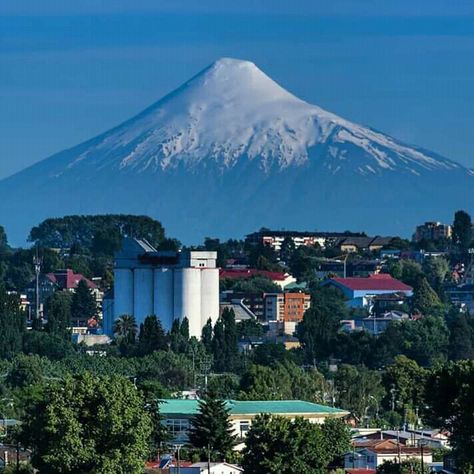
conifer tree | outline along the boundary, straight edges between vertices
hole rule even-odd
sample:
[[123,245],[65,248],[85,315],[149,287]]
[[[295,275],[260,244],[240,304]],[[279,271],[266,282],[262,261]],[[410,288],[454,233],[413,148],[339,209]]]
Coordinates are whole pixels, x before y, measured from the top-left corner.
[[449,329],[450,329],[449,348],[449,358],[452,360],[465,360],[474,358],[474,349],[472,343],[472,337],[473,339],[472,331],[465,313],[458,313],[450,324]]
[[97,305],[96,300],[92,292],[89,288],[85,280],[81,280],[78,284],[72,299],[71,313],[71,317],[73,322],[81,319],[83,320],[87,320],[97,315]]
[[212,322],[211,318],[209,318],[206,323],[202,330],[201,340],[208,353],[212,353],[212,343],[213,331]]
[[64,291],[58,291],[49,297],[46,303],[45,310],[47,318],[47,322],[44,330],[50,333],[69,338],[69,329],[71,325],[71,314],[72,296],[70,292]]
[[9,358],[22,350],[22,339],[26,329],[25,323],[26,319],[22,310],[21,312],[19,299],[17,295],[8,294],[3,286],[0,289],[0,358]]
[[231,423],[229,419],[229,409],[226,405],[225,401],[217,398],[212,394],[207,394],[205,398],[199,402],[199,413],[192,419],[192,428],[190,434],[190,442],[197,448],[203,450],[203,454],[209,455],[212,460],[223,460],[230,454],[235,443],[235,437]]
[[150,354],[155,351],[167,350],[168,346],[167,339],[160,320],[154,315],[150,315],[145,318],[144,322],[140,324],[139,341],[139,352],[143,355]]
[[421,276],[417,278],[414,290],[413,305],[414,309],[419,310],[422,314],[427,315],[431,314],[439,308],[442,304],[438,296],[429,284],[425,276]]

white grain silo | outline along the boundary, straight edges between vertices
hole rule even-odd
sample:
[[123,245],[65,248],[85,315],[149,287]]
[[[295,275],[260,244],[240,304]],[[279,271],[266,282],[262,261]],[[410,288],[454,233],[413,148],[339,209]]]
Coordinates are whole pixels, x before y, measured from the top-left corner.
[[159,318],[165,331],[170,331],[171,329],[174,317],[174,271],[172,268],[160,267],[154,270],[154,314]]
[[219,270],[216,268],[203,268],[201,271],[201,328],[207,323],[209,317],[215,325],[215,323],[219,317]]
[[[166,332],[170,330],[174,319],[183,320],[186,316],[189,321],[190,335],[200,338],[203,326],[211,316],[214,323],[219,316],[219,273],[216,267],[216,252],[196,251],[182,252],[158,251],[145,240],[125,238],[121,250],[115,255],[115,279],[113,309],[112,313],[115,320],[124,314],[134,315],[138,325],[148,316],[154,314],[159,318]],[[106,330],[110,331],[111,324],[107,324]]]
[[198,268],[175,268],[174,289],[174,317],[178,319],[182,320],[186,317],[189,322],[189,329],[190,335],[200,338],[202,330],[201,321],[201,270]]
[[114,301],[113,308],[114,319],[118,319],[122,315],[134,315],[134,287],[133,270],[125,268],[115,268],[114,273]]
[[136,268],[134,271],[134,307],[133,314],[135,317],[137,325],[138,326],[143,322],[146,317],[153,314],[154,310],[153,296],[154,292],[153,269],[151,268]]

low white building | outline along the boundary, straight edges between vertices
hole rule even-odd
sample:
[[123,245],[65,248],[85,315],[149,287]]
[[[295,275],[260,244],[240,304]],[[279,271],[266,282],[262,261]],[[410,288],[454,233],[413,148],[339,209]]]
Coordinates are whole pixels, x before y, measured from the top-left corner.
[[391,440],[373,440],[362,443],[357,443],[352,452],[346,453],[344,457],[344,465],[345,469],[377,469],[377,467],[388,461],[397,462],[402,462],[411,459],[415,459],[421,461],[422,457],[425,465],[432,463],[432,456],[430,448],[412,447],[408,447],[398,442]]
[[208,462],[198,462],[186,467],[181,467],[179,468],[175,466],[169,468],[169,473],[172,474],[238,474],[245,472],[241,467],[231,464],[224,462],[211,462],[208,467]]

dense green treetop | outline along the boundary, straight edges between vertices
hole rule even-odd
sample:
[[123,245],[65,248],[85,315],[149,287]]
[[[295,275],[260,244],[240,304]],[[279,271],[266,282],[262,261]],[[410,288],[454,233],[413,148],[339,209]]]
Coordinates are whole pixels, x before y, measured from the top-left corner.
[[460,210],[455,213],[453,228],[453,241],[459,248],[461,252],[465,252],[470,246],[473,240],[472,226],[472,222],[471,217],[467,212]]
[[465,361],[451,362],[435,370],[429,376],[425,388],[425,399],[426,405],[425,416],[430,426],[445,428],[451,433],[450,442],[456,456],[458,472],[469,473],[474,472],[474,408],[474,360]]
[[30,241],[41,247],[60,248],[70,248],[76,244],[90,249],[94,249],[100,253],[114,252],[120,244],[119,236],[127,235],[148,240],[153,246],[159,247],[165,237],[165,232],[160,222],[146,216],[106,214],[108,215],[76,215],[47,219],[32,229],[29,237]]
[[21,439],[24,445],[33,449],[32,464],[42,473],[60,473],[81,474],[88,472],[100,474],[138,474],[143,472],[143,466],[148,454],[150,434],[152,429],[150,418],[144,407],[144,401],[132,384],[123,378],[111,377],[94,377],[88,374],[74,378],[68,377],[63,381],[51,384],[44,388],[43,397],[29,407],[27,415],[23,421]]

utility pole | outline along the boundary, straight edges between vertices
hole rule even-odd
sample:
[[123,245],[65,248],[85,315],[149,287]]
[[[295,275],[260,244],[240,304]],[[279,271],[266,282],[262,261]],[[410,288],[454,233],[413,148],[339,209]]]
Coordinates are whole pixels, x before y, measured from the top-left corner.
[[35,273],[35,313],[34,318],[35,318],[34,322],[33,327],[38,328],[40,323],[40,300],[39,283],[39,279],[41,271],[42,261],[41,257],[38,254],[38,250],[36,247],[36,255],[33,256],[33,262]]
[[177,450],[177,473],[179,474],[181,473],[180,458],[180,451],[183,446],[182,444],[177,444],[175,445],[174,446],[176,452]]

